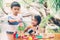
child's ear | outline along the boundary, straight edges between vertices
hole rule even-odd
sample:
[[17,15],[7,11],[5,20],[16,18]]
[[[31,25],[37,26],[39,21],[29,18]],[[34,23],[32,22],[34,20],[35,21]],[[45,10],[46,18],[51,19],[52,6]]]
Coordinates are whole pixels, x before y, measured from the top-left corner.
[[13,8],[14,7],[10,8],[13,9]]

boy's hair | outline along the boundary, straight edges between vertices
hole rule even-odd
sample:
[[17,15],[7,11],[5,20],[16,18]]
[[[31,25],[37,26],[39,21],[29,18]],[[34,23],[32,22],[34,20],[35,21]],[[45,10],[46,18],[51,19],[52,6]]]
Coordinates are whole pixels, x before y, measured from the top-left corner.
[[41,21],[41,17],[39,15],[35,15],[34,18],[38,21],[37,25],[39,25]]
[[11,8],[13,8],[14,6],[21,7],[19,3],[15,1],[13,3],[12,1]]

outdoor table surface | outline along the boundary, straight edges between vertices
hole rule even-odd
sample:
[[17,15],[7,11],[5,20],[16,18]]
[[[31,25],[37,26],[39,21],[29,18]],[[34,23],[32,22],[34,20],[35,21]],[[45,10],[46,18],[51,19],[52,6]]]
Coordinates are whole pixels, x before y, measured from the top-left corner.
[[[14,40],[17,38],[14,39],[12,34],[7,34],[7,35],[9,39],[10,40]],[[49,40],[54,38],[55,37],[49,38],[50,37],[46,37],[38,39],[41,40],[45,40],[49,39]],[[19,38],[16,40],[20,40],[20,38]]]

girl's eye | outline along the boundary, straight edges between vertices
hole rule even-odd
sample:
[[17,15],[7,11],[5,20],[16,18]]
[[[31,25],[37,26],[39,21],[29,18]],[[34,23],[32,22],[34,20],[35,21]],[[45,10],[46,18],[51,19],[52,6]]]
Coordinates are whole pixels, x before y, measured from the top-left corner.
[[32,20],[34,20],[33,18]]
[[33,20],[36,21],[37,23],[37,20]]

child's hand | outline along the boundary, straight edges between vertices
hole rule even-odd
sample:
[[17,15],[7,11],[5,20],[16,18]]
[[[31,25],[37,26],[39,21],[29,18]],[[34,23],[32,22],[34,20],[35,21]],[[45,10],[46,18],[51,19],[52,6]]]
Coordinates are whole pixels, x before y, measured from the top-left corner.
[[23,25],[23,23],[20,23],[19,26],[22,27]]
[[22,22],[22,20],[18,19],[19,20],[15,20],[18,22]]
[[19,19],[18,22],[22,22],[23,21]]

